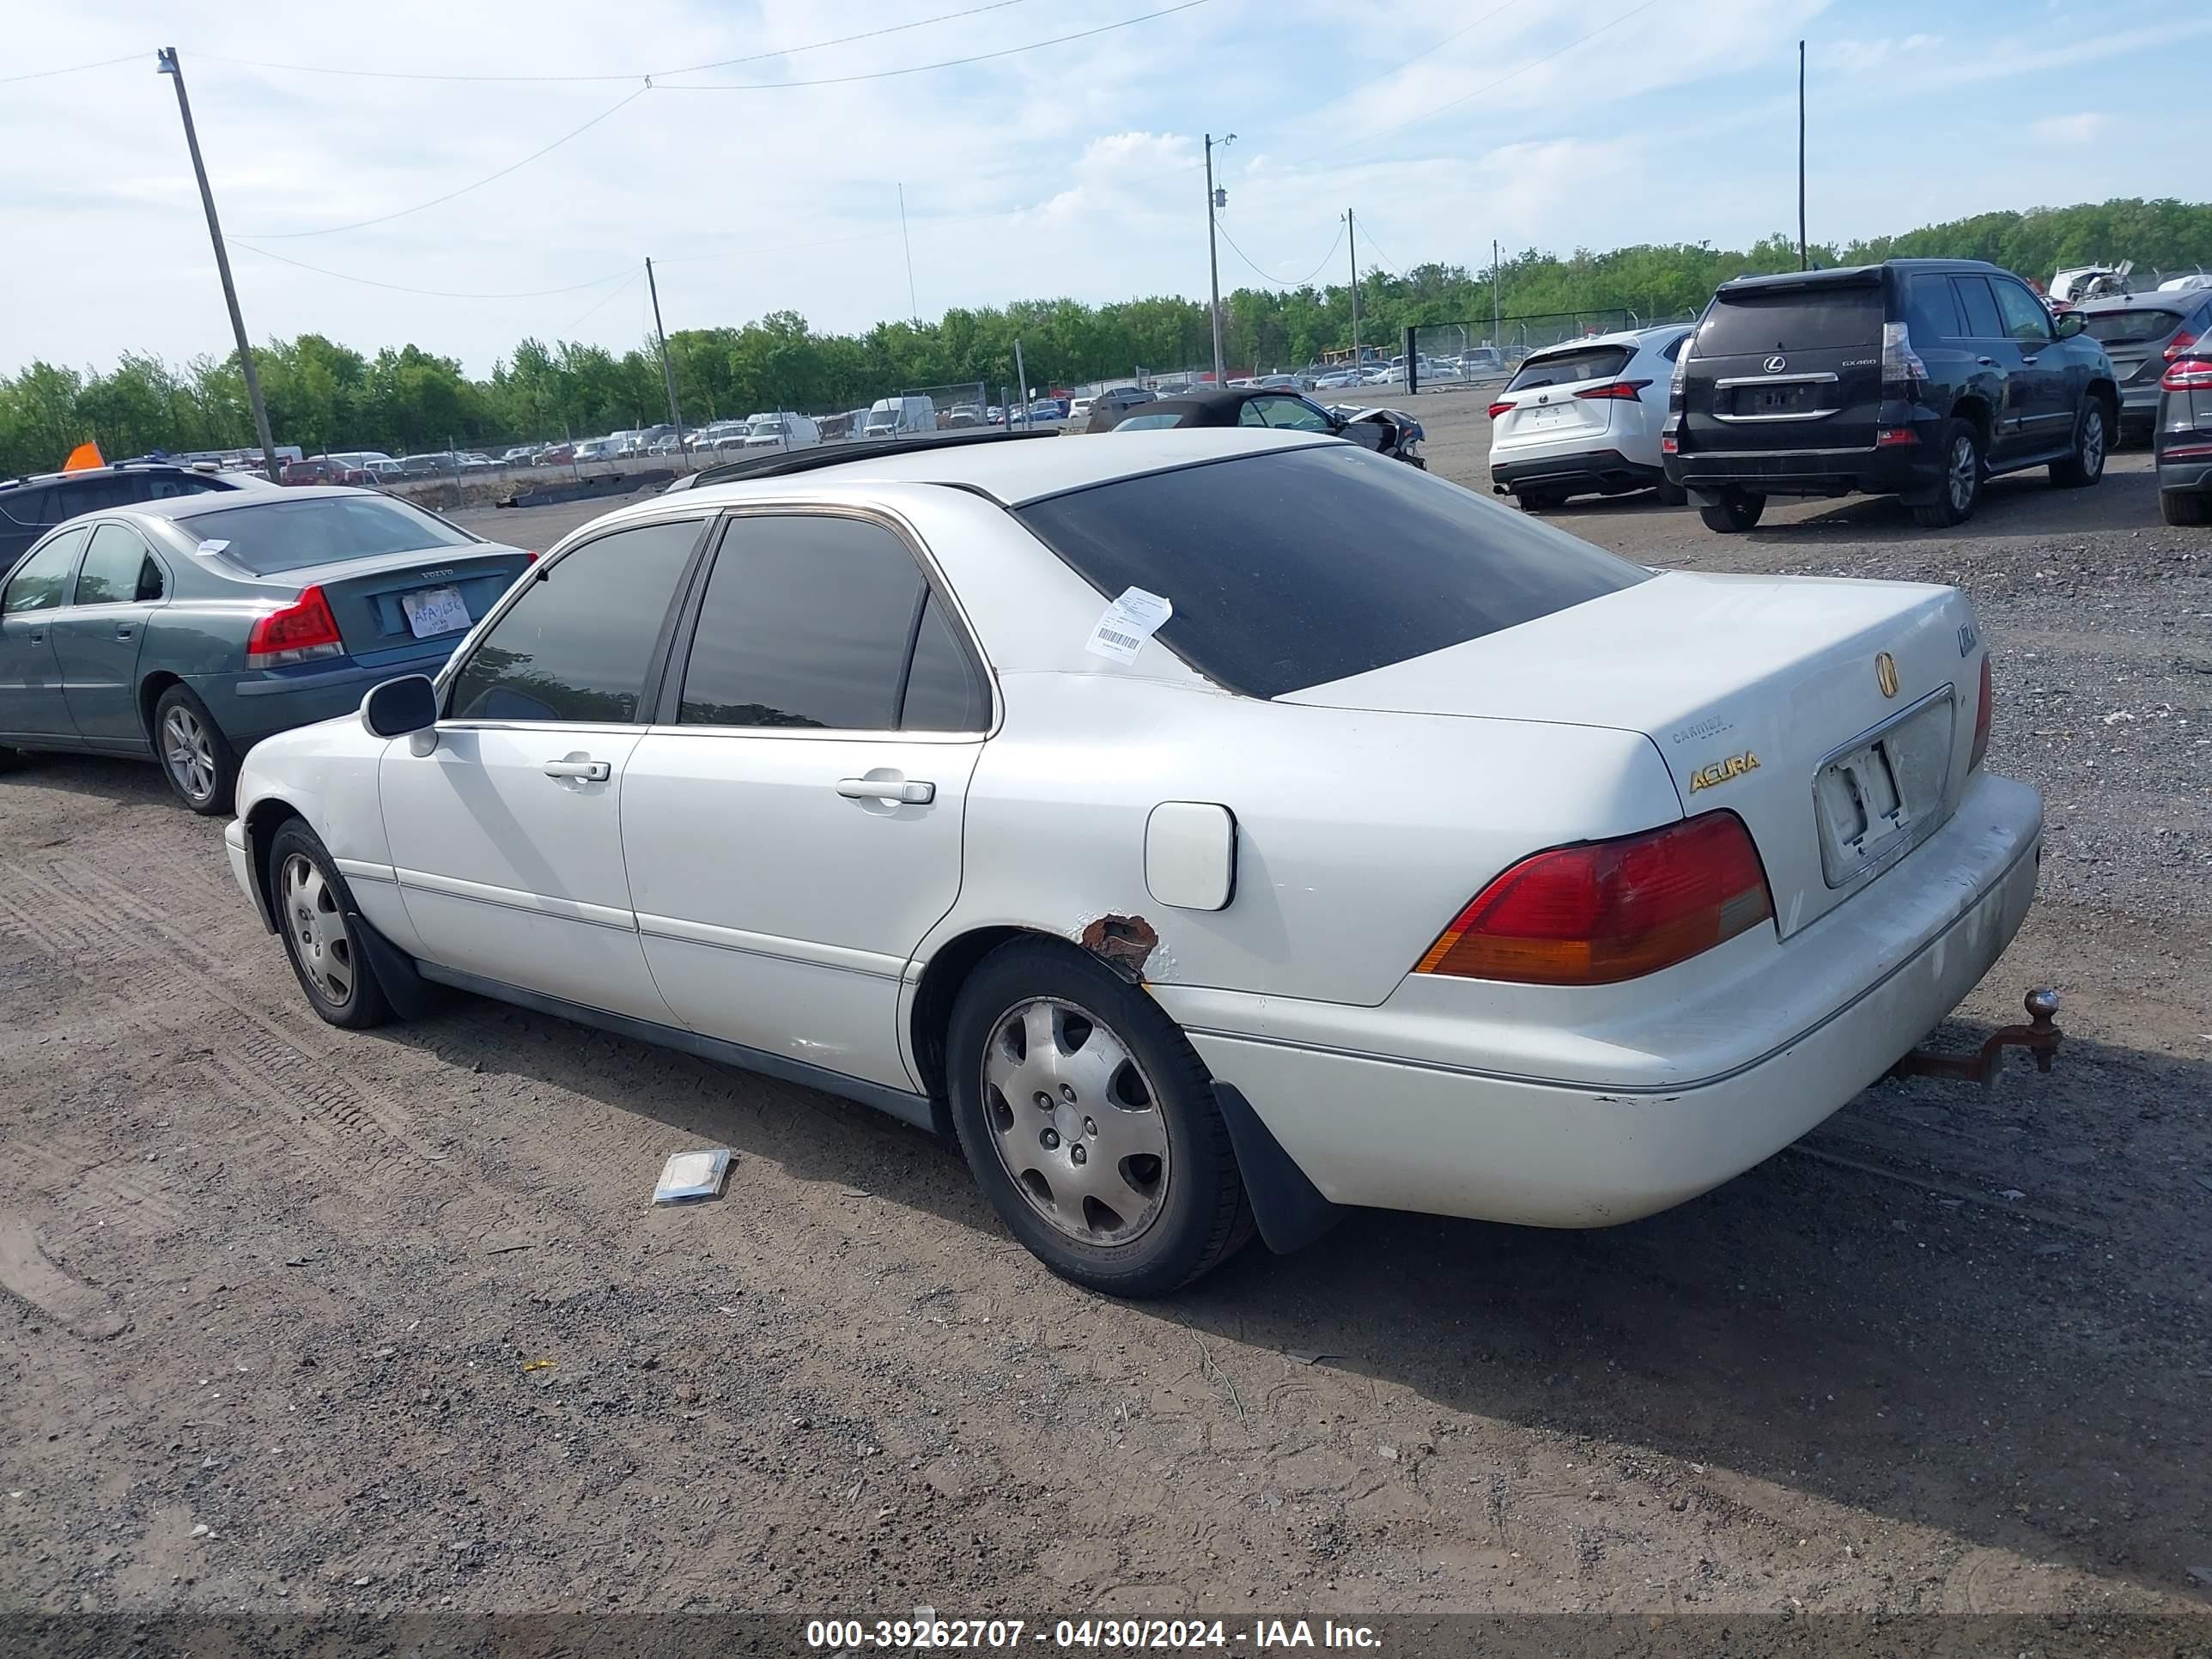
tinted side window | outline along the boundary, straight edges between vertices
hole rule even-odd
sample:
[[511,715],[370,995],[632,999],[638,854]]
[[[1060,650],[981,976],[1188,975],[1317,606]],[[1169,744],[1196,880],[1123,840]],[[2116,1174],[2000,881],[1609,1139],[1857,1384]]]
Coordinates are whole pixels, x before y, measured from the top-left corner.
[[1966,325],[1968,337],[1981,338],[2003,337],[2006,332],[1985,277],[1977,275],[1966,275],[1951,278]]
[[9,613],[58,608],[63,602],[71,569],[87,539],[88,532],[79,530],[61,534],[21,564],[9,580],[3,596],[0,596],[0,612]]
[[900,725],[906,731],[983,732],[989,725],[989,698],[981,676],[940,600],[933,592],[927,601],[908,677]]
[[1992,282],[2008,331],[2015,341],[2026,345],[2042,345],[2051,339],[2049,313],[2027,289],[2014,282],[1999,279]]
[[882,731],[896,727],[901,681],[926,588],[919,568],[902,541],[882,526],[854,518],[796,515],[743,518],[732,524],[709,578],[684,679],[679,720],[692,724]]
[[158,500],[211,492],[218,487],[211,481],[194,477],[158,476],[148,479],[147,499]]
[[653,646],[675,596],[676,586],[698,537],[702,521],[694,519],[619,531],[578,547],[553,563],[501,618],[474,651],[453,683],[451,718],[525,721],[629,723],[643,719],[640,706]]
[[1170,598],[1174,611],[1158,638],[1199,672],[1237,692],[1267,698],[1441,650],[1569,607],[1649,579],[1644,569],[1526,516],[1492,505],[1454,485],[1361,448],[1330,443],[1114,481],[1030,503],[1017,515],[1104,597],[1133,586]]
[[1961,338],[1963,331],[1950,279],[1941,274],[1923,272],[1908,277],[1905,294],[1905,319],[1910,334],[1916,342]]
[[125,603],[141,598],[143,570],[150,562],[144,544],[135,532],[119,525],[105,524],[95,526],[77,580],[73,603],[81,605]]
[[50,486],[36,486],[0,492],[0,518],[15,526],[23,527],[41,527],[59,521],[53,509],[53,491]]

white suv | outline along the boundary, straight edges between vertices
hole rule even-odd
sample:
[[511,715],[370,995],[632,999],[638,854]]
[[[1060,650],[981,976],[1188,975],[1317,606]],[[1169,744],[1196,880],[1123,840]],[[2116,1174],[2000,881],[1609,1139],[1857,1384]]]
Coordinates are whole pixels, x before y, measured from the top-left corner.
[[1680,505],[1686,497],[1665,481],[1659,449],[1674,358],[1693,330],[1686,324],[1587,337],[1531,353],[1488,410],[1492,423],[1490,467],[1494,491],[1512,495],[1525,510],[1543,510],[1578,494],[1617,494],[1656,485],[1663,504]]

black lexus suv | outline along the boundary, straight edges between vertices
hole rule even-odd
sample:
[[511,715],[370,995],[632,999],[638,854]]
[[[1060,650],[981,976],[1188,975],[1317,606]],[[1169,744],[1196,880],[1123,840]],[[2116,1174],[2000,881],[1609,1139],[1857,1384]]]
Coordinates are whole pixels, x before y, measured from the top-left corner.
[[1686,488],[1711,529],[1737,532],[1756,525],[1769,495],[1838,496],[1853,492],[1900,495],[1923,526],[1954,526],[1972,515],[1988,476],[2047,464],[2054,483],[2075,487],[2097,482],[2118,421],[2117,375],[2105,351],[2075,312],[2054,316],[2021,280],[1980,261],[1897,259],[1874,265],[1739,278],[1719,288],[1676,364],[1661,457],[1668,483]]

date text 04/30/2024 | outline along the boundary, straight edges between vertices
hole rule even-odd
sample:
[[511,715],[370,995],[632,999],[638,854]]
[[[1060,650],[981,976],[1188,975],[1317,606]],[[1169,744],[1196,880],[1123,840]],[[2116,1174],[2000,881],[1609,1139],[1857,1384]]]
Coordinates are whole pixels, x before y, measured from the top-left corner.
[[1119,1618],[1038,1620],[1000,1619],[868,1620],[845,1619],[809,1620],[805,1629],[806,1644],[814,1650],[972,1650],[1018,1649],[1026,1644],[1048,1644],[1055,1649],[1094,1651],[1139,1651],[1242,1648],[1249,1650],[1310,1649],[1375,1650],[1381,1646],[1380,1636],[1370,1626],[1326,1620],[1269,1619],[1235,1626],[1224,1620]]

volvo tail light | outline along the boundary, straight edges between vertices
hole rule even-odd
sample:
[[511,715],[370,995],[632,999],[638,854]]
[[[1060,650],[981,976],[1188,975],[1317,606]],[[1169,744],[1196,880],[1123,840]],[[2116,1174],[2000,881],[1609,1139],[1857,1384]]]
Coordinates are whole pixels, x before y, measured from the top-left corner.
[[258,617],[251,627],[245,659],[248,669],[262,669],[341,654],[343,647],[337,625],[319,586],[310,585],[289,605]]
[[1650,832],[1614,840],[1556,848],[1526,858],[1492,880],[1453,921],[1415,966],[1418,973],[1560,986],[1607,984],[1652,973],[1695,956],[1773,918],[1772,900],[1759,854],[1741,817],[1721,810]]
[[1990,659],[1985,652],[1981,664],[1976,723],[1970,754],[1969,771],[1980,768],[1988,750],[1993,723],[1993,696]]

